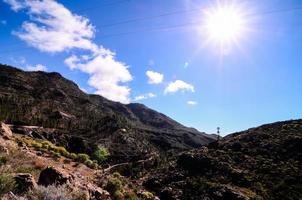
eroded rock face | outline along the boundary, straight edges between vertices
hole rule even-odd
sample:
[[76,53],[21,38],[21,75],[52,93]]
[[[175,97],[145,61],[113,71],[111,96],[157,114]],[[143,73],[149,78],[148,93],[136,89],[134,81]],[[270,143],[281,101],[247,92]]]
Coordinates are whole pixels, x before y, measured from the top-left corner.
[[47,186],[52,185],[61,185],[66,184],[71,180],[71,176],[68,174],[54,167],[47,167],[47,168],[43,170],[40,174],[38,182],[39,185]]
[[16,186],[16,193],[18,194],[22,194],[38,186],[32,175],[28,173],[19,173],[14,176],[14,178]]

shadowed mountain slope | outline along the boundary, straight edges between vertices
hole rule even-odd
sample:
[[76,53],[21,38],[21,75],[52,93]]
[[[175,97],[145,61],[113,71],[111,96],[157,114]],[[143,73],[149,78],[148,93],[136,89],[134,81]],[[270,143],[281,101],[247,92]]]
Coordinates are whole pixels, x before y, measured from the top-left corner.
[[290,120],[292,121],[279,122],[265,125],[245,131],[232,134],[222,139],[218,142],[212,143],[205,147],[183,153],[170,160],[167,165],[158,170],[154,171],[145,184],[150,189],[157,193],[161,199],[179,199],[198,200],[202,199],[215,200],[246,200],[253,199],[258,200],[262,199],[287,200],[301,200],[302,194],[302,120]]
[[[37,136],[48,139],[56,143],[62,144],[72,151],[79,152],[92,152],[95,145],[102,145],[108,148],[113,155],[126,158],[137,157],[154,152],[160,152],[186,150],[193,148],[199,147],[215,140],[214,136],[199,132],[192,128],[188,128],[173,120],[165,115],[152,110],[141,104],[132,103],[127,105],[111,101],[99,95],[89,95],[80,90],[78,86],[71,81],[64,78],[59,74],[54,72],[50,73],[42,72],[27,72],[5,65],[0,65],[0,119],[10,124],[19,125],[28,125],[42,127],[35,130]],[[16,125],[15,131],[24,132],[24,128],[19,129]]]

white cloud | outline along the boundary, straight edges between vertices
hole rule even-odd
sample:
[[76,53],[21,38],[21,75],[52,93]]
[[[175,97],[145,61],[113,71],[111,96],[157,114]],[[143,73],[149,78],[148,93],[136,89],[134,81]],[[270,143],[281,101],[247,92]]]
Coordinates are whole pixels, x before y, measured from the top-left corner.
[[166,87],[164,92],[165,94],[170,93],[174,93],[178,91],[188,91],[195,92],[194,87],[194,86],[185,82],[181,80],[177,80],[173,82],[170,82],[168,86]]
[[189,105],[193,105],[191,106],[197,105],[197,102],[195,101],[187,101],[188,106]]
[[38,65],[32,66],[29,65],[25,68],[29,71],[47,71],[48,70],[47,67],[41,64],[36,64]]
[[22,2],[15,0],[3,0],[3,1],[11,6],[12,10],[17,11],[23,8],[23,6]]
[[65,60],[65,64],[69,66],[72,69],[78,69],[86,73],[90,74],[90,77],[88,81],[88,84],[96,89],[95,93],[103,96],[109,99],[114,101],[118,101],[124,103],[129,103],[130,101],[129,94],[130,96],[130,88],[126,86],[119,84],[124,83],[132,80],[132,76],[128,70],[128,66],[123,63],[116,61],[113,53],[106,52],[108,53],[101,53],[91,57],[92,58],[80,58],[74,55],[71,56]]
[[[32,0],[24,0],[22,9],[23,8],[27,10],[31,20],[23,22],[22,29],[14,34],[32,46],[46,52],[60,52],[74,48],[87,49],[97,52],[98,48],[91,40],[94,36],[95,32],[95,28],[90,24],[88,19],[84,17],[73,14],[66,8],[62,5],[53,0],[44,0],[40,1]],[[13,9],[15,4],[11,4]]]
[[156,95],[152,93],[148,93],[146,94],[140,95],[135,97],[134,100],[137,101],[146,99],[151,98],[157,97],[156,96]]
[[[79,49],[89,51],[84,55],[72,55],[65,59],[65,64],[71,69],[76,69],[89,74],[90,76],[88,84],[96,89],[96,94],[99,94],[111,100],[126,103],[130,102],[130,88],[124,84],[132,80],[132,78],[127,65],[115,59],[115,54],[109,50],[94,43],[93,39],[95,35],[95,28],[86,17],[80,16],[72,13],[61,4],[53,0],[25,0],[21,1],[13,0],[4,0],[15,10],[26,9],[31,20],[23,22],[21,30],[13,32],[15,35],[25,42],[41,51],[53,53],[67,51],[73,49]],[[15,6],[20,5],[19,8]]]
[[148,78],[148,83],[151,84],[158,84],[162,83],[163,79],[164,79],[164,75],[160,73],[153,71],[147,71],[146,74]]

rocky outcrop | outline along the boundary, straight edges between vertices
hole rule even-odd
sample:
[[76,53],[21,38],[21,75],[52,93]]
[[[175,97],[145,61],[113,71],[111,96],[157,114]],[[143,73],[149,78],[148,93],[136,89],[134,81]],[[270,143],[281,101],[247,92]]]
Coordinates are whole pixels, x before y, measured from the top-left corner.
[[2,138],[9,139],[12,137],[12,132],[9,126],[2,122],[1,121],[0,134],[4,137]]
[[38,182],[39,185],[47,186],[52,185],[61,185],[69,183],[71,179],[71,176],[67,173],[54,167],[47,167],[47,168],[41,171]]
[[32,175],[28,173],[19,173],[14,176],[14,178],[16,187],[15,189],[17,194],[22,194],[29,191],[30,190],[35,188],[36,186],[37,188],[37,184]]
[[87,190],[89,195],[89,199],[102,200],[109,200],[111,199],[110,196],[109,192],[90,183],[89,183],[84,186],[84,190]]

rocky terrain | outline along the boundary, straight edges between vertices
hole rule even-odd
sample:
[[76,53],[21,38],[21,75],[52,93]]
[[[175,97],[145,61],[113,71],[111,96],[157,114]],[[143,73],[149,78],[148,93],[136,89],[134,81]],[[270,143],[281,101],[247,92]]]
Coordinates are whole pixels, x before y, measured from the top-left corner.
[[228,199],[240,199],[244,200],[253,199],[284,199],[298,200],[302,198],[302,120],[290,120],[292,121],[279,122],[250,129],[246,131],[232,134],[224,138],[205,147],[183,153],[170,160],[168,165],[164,166],[153,173],[145,183],[145,186],[155,192],[162,199],[219,199],[223,200]]
[[139,104],[130,104],[126,105],[110,101],[98,95],[89,95],[83,92],[73,83],[57,73],[27,72],[1,64],[0,72],[0,199],[19,200],[94,200],[141,200],[271,200],[302,200],[302,120],[293,120],[269,124],[232,134],[218,140],[215,135],[209,135],[184,126],[164,115]]

